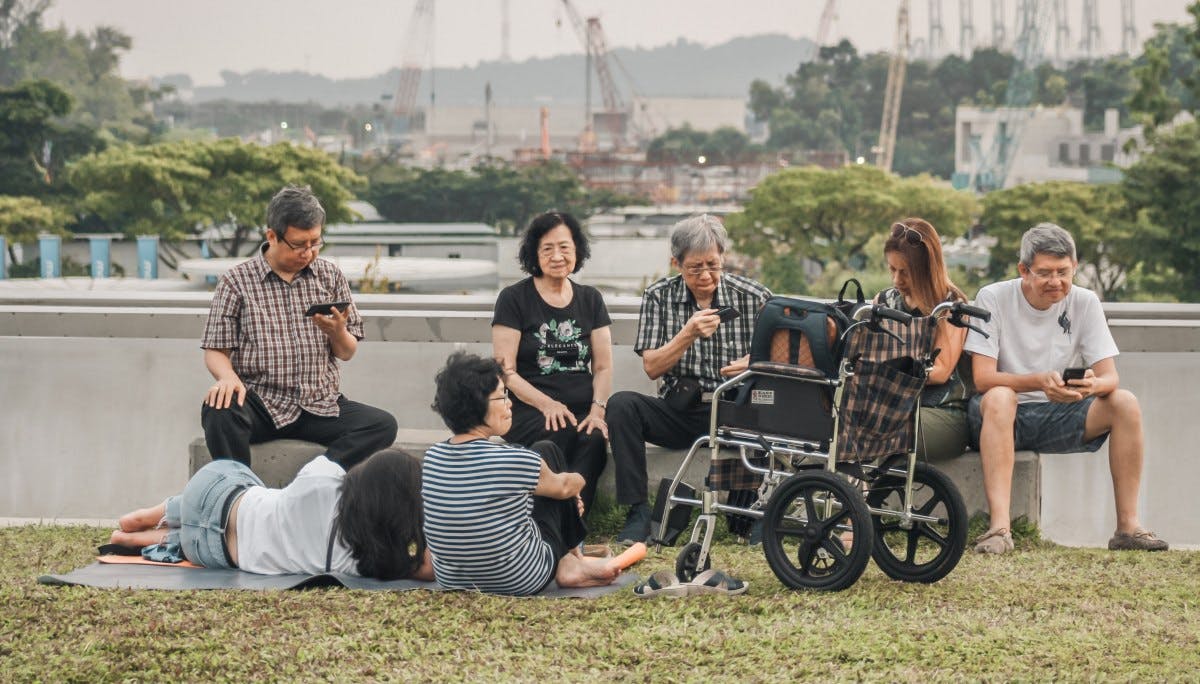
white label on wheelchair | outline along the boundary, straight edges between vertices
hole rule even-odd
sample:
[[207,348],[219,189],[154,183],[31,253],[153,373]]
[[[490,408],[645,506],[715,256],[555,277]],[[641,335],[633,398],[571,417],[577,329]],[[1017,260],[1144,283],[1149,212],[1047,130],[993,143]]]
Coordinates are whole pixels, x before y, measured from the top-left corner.
[[775,394],[774,390],[761,390],[757,389],[751,391],[751,403],[756,404],[775,405]]

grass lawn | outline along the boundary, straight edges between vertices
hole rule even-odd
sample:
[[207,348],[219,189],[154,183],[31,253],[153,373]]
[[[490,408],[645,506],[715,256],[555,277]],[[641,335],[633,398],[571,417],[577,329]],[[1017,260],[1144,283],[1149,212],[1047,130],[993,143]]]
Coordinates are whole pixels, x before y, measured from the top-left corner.
[[[756,681],[794,679],[913,681],[965,679],[1195,680],[1200,674],[1200,552],[1126,553],[1062,548],[1024,538],[1015,553],[1002,557],[967,556],[947,578],[931,586],[891,582],[872,565],[854,587],[835,595],[787,591],[771,572],[760,550],[725,542],[716,547],[714,564],[752,583],[747,596],[640,600],[628,590],[597,600],[509,599],[462,593],[352,591],[337,589],[285,592],[157,592],[40,586],[35,577],[87,565],[107,529],[32,526],[0,529],[0,681],[200,681],[214,679],[333,680],[583,680],[587,679]],[[675,550],[667,549],[634,569],[643,575],[673,565]]]

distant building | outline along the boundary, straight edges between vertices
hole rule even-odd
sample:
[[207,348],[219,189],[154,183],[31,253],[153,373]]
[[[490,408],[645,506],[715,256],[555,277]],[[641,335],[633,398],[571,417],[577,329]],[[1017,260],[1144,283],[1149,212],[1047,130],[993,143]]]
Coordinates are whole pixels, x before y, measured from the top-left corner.
[[1008,166],[1003,188],[1025,183],[1057,180],[1093,183],[1108,183],[1120,181],[1122,169],[1137,161],[1137,152],[1124,152],[1125,144],[1131,140],[1142,141],[1141,127],[1119,128],[1119,112],[1115,109],[1106,110],[1103,131],[1096,132],[1084,131],[1082,109],[1076,107],[990,108],[959,105],[956,109],[954,186],[961,188],[966,187],[973,175],[978,173],[984,160],[991,154],[992,169]]

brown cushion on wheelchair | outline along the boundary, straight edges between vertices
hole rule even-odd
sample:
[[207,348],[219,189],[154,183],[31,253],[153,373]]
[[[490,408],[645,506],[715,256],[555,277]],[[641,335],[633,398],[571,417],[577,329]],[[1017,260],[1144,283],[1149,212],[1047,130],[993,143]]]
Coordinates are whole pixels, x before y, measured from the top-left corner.
[[796,378],[825,379],[824,374],[816,368],[794,365],[786,363],[780,363],[772,361],[761,361],[750,364],[749,370],[778,374]]
[[[772,335],[769,355],[770,361],[783,364],[789,364],[792,357],[791,341],[792,331],[788,329],[782,328],[774,331]],[[796,352],[796,365],[811,367],[816,367],[810,344],[807,335],[800,334],[798,342],[798,348]],[[832,317],[826,317],[826,338],[831,346],[838,338],[837,326]]]

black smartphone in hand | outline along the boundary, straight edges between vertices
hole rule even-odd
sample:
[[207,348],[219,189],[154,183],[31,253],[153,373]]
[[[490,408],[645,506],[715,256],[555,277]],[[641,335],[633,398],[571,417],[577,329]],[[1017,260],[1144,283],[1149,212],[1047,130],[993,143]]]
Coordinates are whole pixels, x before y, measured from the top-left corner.
[[719,318],[721,322],[727,322],[737,318],[740,316],[740,311],[731,306],[726,306],[718,309],[715,313]]
[[310,306],[305,312],[305,316],[310,317],[319,314],[328,316],[332,314],[332,309],[336,308],[340,312],[345,313],[350,305],[350,301],[341,301],[337,302],[332,302],[316,303]]
[[1087,369],[1086,367],[1080,367],[1078,368],[1067,368],[1063,370],[1062,375],[1061,373],[1064,382],[1068,382],[1074,380],[1083,380]]

